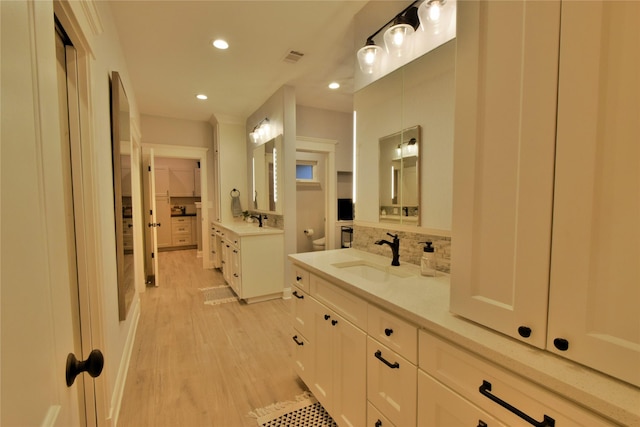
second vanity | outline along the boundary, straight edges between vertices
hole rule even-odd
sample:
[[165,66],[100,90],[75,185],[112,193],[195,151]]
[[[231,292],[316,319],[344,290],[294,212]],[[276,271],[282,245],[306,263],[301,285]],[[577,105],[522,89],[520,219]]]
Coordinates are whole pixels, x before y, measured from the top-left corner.
[[391,268],[389,258],[354,249],[343,249],[288,255],[293,267],[288,283],[292,285],[292,353],[296,372],[340,426],[403,427],[420,426],[509,426],[520,425],[557,426],[585,426],[640,425],[640,392],[637,388],[570,361],[527,345],[451,314],[449,310],[449,279],[446,275],[433,278],[422,277],[418,266],[407,264]]
[[259,227],[255,224],[240,223],[228,224],[213,222],[210,225],[210,245],[214,267],[221,269],[225,280],[234,291],[238,297],[248,303],[257,302],[282,297],[282,292],[284,255],[284,246],[283,231],[275,228]]

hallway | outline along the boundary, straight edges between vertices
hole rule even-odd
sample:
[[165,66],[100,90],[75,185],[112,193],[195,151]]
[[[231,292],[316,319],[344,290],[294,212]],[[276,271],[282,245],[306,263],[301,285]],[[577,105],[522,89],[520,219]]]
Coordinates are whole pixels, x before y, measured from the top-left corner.
[[180,426],[253,427],[257,423],[247,415],[253,409],[267,406],[277,401],[289,400],[304,391],[305,387],[295,374],[290,359],[290,327],[289,302],[281,299],[249,305],[237,302],[215,305],[206,305],[200,288],[223,285],[222,274],[216,270],[203,270],[193,250],[163,252],[159,254],[161,287],[149,288],[141,297],[141,313],[117,427],[148,426]]

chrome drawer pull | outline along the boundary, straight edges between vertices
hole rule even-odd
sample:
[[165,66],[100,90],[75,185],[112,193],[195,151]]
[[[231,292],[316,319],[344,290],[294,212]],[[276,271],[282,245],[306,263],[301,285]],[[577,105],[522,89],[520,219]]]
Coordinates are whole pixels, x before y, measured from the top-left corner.
[[381,361],[390,368],[393,369],[398,369],[399,367],[399,363],[397,362],[391,363],[382,357],[382,354],[380,350],[379,350],[374,353],[375,357]]
[[543,421],[539,422],[520,410],[494,395],[490,393],[492,386],[490,382],[483,380],[483,384],[479,388],[479,392],[486,397],[508,410],[526,421],[534,426],[539,427],[555,427],[555,420],[545,414]]

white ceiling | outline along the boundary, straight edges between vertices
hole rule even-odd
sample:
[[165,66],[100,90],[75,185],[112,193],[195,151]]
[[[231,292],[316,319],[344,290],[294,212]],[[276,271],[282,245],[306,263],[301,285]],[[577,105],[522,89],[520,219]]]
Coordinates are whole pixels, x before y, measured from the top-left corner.
[[[111,0],[110,3],[138,106],[142,114],[197,120],[209,120],[212,114],[244,120],[284,84],[295,86],[297,104],[346,112],[352,111],[353,78],[356,46],[354,41],[353,16],[368,2],[355,0],[223,1],[218,0],[196,1],[134,1]],[[305,54],[295,65],[282,60],[291,49]],[[210,44],[216,38],[225,38],[231,46],[225,52],[217,49]],[[326,87],[332,81],[338,81],[342,87],[334,92]],[[199,93],[207,94],[209,99],[201,102],[194,97]]]

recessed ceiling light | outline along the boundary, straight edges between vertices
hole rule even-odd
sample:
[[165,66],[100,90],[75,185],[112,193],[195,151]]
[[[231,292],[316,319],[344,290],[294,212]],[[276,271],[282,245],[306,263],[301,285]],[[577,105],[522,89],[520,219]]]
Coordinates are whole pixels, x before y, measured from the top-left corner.
[[228,48],[229,46],[229,45],[225,40],[221,39],[217,39],[212,42],[213,46],[219,49],[223,50]]
[[197,94],[196,97],[197,99],[204,100],[208,99],[208,96],[204,94]]
[[340,84],[336,82],[331,82],[328,86],[329,88],[334,90],[339,88],[340,86]]

